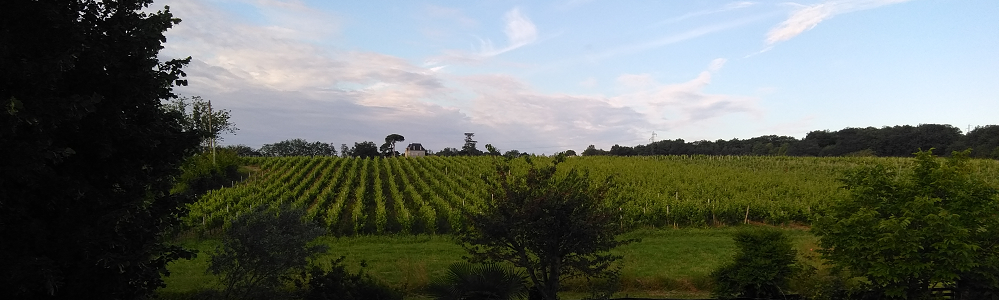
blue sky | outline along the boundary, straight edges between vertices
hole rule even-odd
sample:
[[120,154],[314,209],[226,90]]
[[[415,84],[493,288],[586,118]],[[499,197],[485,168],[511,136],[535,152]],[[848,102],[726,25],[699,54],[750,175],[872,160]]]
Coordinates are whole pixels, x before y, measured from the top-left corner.
[[352,145],[360,140],[381,143],[387,134],[397,133],[432,150],[461,146],[464,132],[474,132],[481,146],[489,142],[500,149],[549,154],[570,149],[581,151],[590,143],[606,150],[615,144],[631,146],[648,143],[654,131],[657,139],[716,140],[775,134],[801,138],[812,130],[938,123],[962,128],[999,123],[999,2],[990,0],[688,1],[672,0],[644,1],[559,0],[555,1],[317,1],[239,0],[172,0],[155,2],[152,9],[167,5],[182,22],[169,31],[162,58],[194,57],[186,70],[191,85],[176,89],[182,95],[203,97],[232,112],[238,134],[225,137],[224,143],[254,146],[295,138]]

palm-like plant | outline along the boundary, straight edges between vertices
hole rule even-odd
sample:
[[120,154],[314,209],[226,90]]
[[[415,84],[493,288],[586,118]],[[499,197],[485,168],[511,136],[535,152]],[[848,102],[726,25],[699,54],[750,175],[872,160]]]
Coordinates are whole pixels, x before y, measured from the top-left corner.
[[435,279],[428,288],[433,297],[440,300],[494,300],[523,299],[527,294],[526,281],[523,274],[510,267],[496,264],[473,264],[465,262],[449,265],[447,272],[443,277]]

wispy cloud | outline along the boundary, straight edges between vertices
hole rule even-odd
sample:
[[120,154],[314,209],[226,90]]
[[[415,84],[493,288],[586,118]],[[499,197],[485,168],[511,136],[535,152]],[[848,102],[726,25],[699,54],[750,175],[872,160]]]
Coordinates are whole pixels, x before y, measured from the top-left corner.
[[771,15],[766,14],[738,19],[731,21],[697,28],[684,32],[644,42],[621,46],[592,55],[586,57],[591,60],[598,60],[616,56],[631,54],[662,47],[692,39],[714,33],[736,28],[768,18]]
[[704,10],[684,14],[680,16],[667,19],[653,24],[649,27],[656,27],[679,22],[689,19],[702,16],[725,12],[745,8],[750,7],[756,4],[755,2],[742,1],[740,2],[733,2],[716,9]]
[[756,104],[757,99],[753,97],[719,94],[709,94],[703,91],[711,82],[712,74],[722,68],[726,61],[723,57],[712,61],[705,70],[695,78],[686,82],[669,84],[659,84],[654,82],[651,77],[645,74],[633,75],[628,74],[620,76],[617,81],[632,90],[609,99],[612,104],[619,107],[630,107],[643,113],[649,123],[656,125],[658,129],[676,129],[698,124],[710,123],[712,119],[736,113],[748,113],[756,116],[761,115],[761,111]]
[[504,31],[508,42],[505,47],[498,49],[494,48],[491,40],[481,40],[480,56],[489,57],[497,55],[525,46],[537,40],[538,36],[538,32],[536,27],[532,21],[517,8],[513,8],[504,15],[505,26]]
[[812,5],[791,4],[797,7],[791,14],[789,18],[767,33],[766,41],[769,46],[778,42],[785,41],[813,28],[823,21],[840,14],[857,11],[871,9],[887,5],[910,1],[911,0],[834,0]]

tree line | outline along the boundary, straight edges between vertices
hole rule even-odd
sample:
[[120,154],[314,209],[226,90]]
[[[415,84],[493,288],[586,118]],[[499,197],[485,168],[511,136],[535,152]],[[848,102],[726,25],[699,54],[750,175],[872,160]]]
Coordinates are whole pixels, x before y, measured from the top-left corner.
[[[382,157],[393,157],[403,155],[398,150],[396,143],[405,141],[405,137],[396,133],[386,135],[385,142],[379,147],[372,141],[355,142],[353,147],[347,147],[347,144],[341,144],[340,151],[337,151],[335,144],[317,141],[312,142],[299,138],[291,139],[269,144],[264,144],[261,148],[257,149],[244,145],[231,145],[224,147],[242,156],[267,156],[271,157],[292,156],[336,156],[365,158]],[[473,140],[474,133],[466,133],[465,142],[461,148],[446,147],[436,152],[426,149],[426,155],[449,156],[478,156],[482,155],[503,156],[511,158],[534,155],[516,149],[502,152],[489,143],[485,145],[486,151],[479,150],[476,145],[477,141]],[[575,157],[575,151],[569,150],[563,153]]]
[[874,156],[907,157],[920,150],[936,149],[940,153],[948,153],[972,148],[971,157],[982,158],[999,158],[999,125],[979,126],[964,134],[955,126],[936,124],[923,124],[916,126],[907,125],[886,127],[846,128],[837,131],[817,130],[809,132],[803,140],[788,136],[767,135],[746,139],[738,139],[709,141],[705,140],[688,142],[682,139],[656,141],[645,145],[627,146],[615,145],[609,150],[597,149],[593,144],[581,153],[585,155],[642,156],[651,155],[765,155],[810,156]]

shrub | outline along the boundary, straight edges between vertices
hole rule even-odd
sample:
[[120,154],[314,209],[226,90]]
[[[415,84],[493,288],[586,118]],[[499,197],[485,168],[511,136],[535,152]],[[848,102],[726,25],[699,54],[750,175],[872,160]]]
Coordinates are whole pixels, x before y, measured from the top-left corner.
[[796,269],[796,253],[789,239],[783,232],[773,229],[748,229],[737,232],[734,237],[737,247],[737,251],[732,262],[721,267],[711,274],[716,282],[713,294],[720,299],[725,299],[737,297],[770,298],[779,297],[786,294],[789,281]]
[[929,151],[917,153],[916,164],[910,169],[897,169],[879,165],[859,168],[847,173],[843,181],[849,196],[834,203],[814,223],[813,232],[820,237],[821,254],[824,258],[858,276],[868,283],[867,289],[884,298],[918,299],[932,297],[932,287],[950,287],[977,298],[996,294],[999,289],[999,238],[998,191],[975,176],[967,157],[970,152],[955,152],[944,164]]
[[402,294],[376,281],[364,272],[365,262],[361,262],[361,270],[357,273],[349,272],[343,262],[346,257],[342,257],[332,262],[332,267],[328,272],[314,265],[311,270],[302,274],[303,281],[296,282],[298,286],[304,289],[302,299],[309,300],[393,300],[402,299]]
[[171,193],[176,194],[201,195],[211,190],[220,188],[240,178],[239,167],[242,163],[242,159],[234,150],[226,149],[217,149],[214,158],[210,151],[197,154],[188,158],[181,167],[182,173]]
[[306,211],[299,209],[284,208],[280,210],[259,209],[249,214],[238,217],[223,234],[222,243],[211,255],[208,272],[220,276],[223,298],[248,299],[262,299],[273,298],[281,295],[281,288],[291,281],[293,275],[306,271],[310,259],[326,252],[326,245],[312,243],[315,239],[323,235],[326,231],[318,225],[302,221]]
[[517,298],[522,298],[527,295],[526,280],[523,274],[511,268],[496,264],[485,264],[479,265],[463,262],[450,265],[445,276],[433,281],[428,289],[435,298],[441,300],[503,300]]

